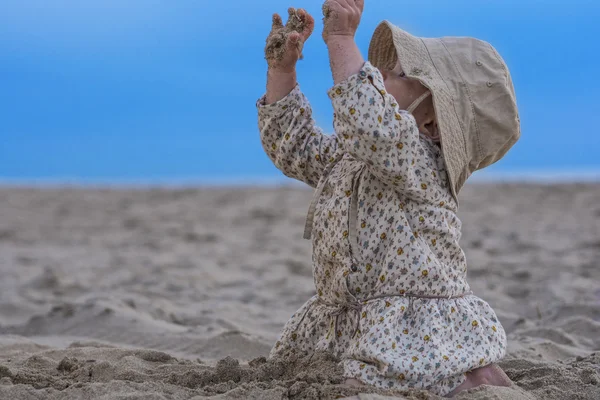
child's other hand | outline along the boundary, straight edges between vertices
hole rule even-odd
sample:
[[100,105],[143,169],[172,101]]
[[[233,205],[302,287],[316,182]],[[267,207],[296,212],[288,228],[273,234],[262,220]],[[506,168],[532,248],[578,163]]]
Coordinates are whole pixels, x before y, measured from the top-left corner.
[[324,23],[323,36],[325,43],[329,44],[330,41],[339,38],[354,38],[360,22],[364,7],[364,0],[326,0],[323,6]]
[[273,14],[272,30],[266,40],[265,57],[270,69],[276,71],[290,73],[294,71],[297,61],[302,58],[302,51],[305,41],[309,38],[313,31],[314,27],[314,18],[303,9],[288,8],[289,17],[284,27],[281,17],[277,13]]

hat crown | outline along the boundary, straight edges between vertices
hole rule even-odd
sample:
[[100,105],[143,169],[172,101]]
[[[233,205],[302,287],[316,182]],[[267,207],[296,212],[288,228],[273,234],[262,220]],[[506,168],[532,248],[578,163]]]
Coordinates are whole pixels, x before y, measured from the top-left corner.
[[431,90],[441,139],[442,151],[455,197],[466,180],[475,170],[483,168],[501,159],[520,137],[520,124],[513,83],[506,63],[489,43],[475,38],[465,37],[419,38],[411,35],[385,20],[377,27],[369,48],[369,61],[378,68],[389,68],[394,66],[398,60],[407,76],[418,80]]

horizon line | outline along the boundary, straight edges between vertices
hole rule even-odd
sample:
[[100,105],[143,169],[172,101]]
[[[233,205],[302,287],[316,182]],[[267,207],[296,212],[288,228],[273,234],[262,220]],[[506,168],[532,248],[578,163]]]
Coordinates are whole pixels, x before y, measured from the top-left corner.
[[[133,179],[129,178],[85,178],[63,177],[26,178],[0,177],[0,187],[38,187],[74,186],[85,187],[168,187],[218,187],[233,186],[237,187],[252,186],[256,187],[291,186],[306,186],[301,182],[283,175],[276,177],[257,176],[237,177],[212,177],[208,178],[192,177],[166,177]],[[467,184],[472,183],[527,183],[540,184],[589,183],[600,182],[600,169],[594,170],[587,169],[583,170],[573,169],[571,170],[521,170],[497,172],[488,172],[482,171],[476,172],[467,180]]]

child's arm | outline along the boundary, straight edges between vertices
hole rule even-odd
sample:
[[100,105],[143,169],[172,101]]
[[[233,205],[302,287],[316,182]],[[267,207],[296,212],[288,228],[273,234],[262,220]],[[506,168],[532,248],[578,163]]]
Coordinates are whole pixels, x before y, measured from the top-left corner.
[[[282,171],[285,175],[302,181],[313,187],[317,185],[325,166],[334,158],[337,151],[337,137],[325,135],[312,118],[312,110],[308,101],[297,86],[295,65],[301,54],[301,48],[312,32],[314,25],[314,19],[302,9],[297,11],[290,8],[290,16],[285,28],[282,24],[281,19],[276,13],[273,18],[273,29],[267,40],[266,55],[269,66],[267,77],[267,93],[257,102],[259,127],[263,148],[276,167]],[[295,23],[304,29],[300,32],[290,31],[290,27]]]
[[438,204],[448,200],[450,192],[441,188],[432,159],[425,156],[426,150],[420,141],[418,126],[412,115],[406,111],[400,110],[393,96],[387,93],[380,71],[364,60],[355,42],[354,37],[363,9],[364,0],[336,0],[327,3],[329,15],[326,19],[323,36],[328,47],[331,67],[335,85],[328,93],[334,108],[334,125],[340,149],[367,164],[369,171],[381,181],[397,188],[399,192],[418,201]]

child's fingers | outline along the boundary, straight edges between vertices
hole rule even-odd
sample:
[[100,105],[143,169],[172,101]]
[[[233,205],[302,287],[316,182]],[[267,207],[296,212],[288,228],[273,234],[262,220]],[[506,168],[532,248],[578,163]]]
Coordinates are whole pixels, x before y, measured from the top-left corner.
[[[289,7],[288,10],[288,22],[294,18],[298,17],[297,16],[297,12],[295,8],[291,7]],[[286,24],[287,26],[287,23]]]
[[[331,9],[342,11],[344,15],[351,16],[355,16],[357,13],[360,14],[362,13],[362,9],[363,8],[359,7],[358,0],[327,0],[327,2],[335,6]],[[362,1],[362,5],[364,8],[364,1]]]
[[302,40],[305,41],[310,37],[314,29],[315,22],[313,17],[309,14],[304,9],[300,9],[299,8],[298,13],[301,19],[303,20],[304,24],[304,29],[301,33]]
[[345,9],[349,10],[353,10],[357,8],[356,0],[336,0],[340,2]]
[[297,9],[296,9],[292,7],[288,8],[288,18],[286,22],[286,27],[290,26],[294,26],[296,25],[298,20],[302,18],[301,17]]
[[283,25],[281,17],[276,13],[274,13],[272,17],[272,31],[279,29],[279,28],[283,28]]
[[292,44],[296,45],[299,42],[300,38],[300,34],[296,32],[293,32],[289,34],[288,39],[288,44]]
[[343,0],[327,0],[324,4],[323,9],[325,18],[323,23],[329,23],[329,27],[332,21],[338,21],[340,17],[349,15],[353,11],[345,5]]
[[286,44],[286,60],[289,62],[294,62],[298,60],[301,56],[301,49],[302,47],[301,36],[298,32],[293,32],[287,37]]
[[293,52],[298,49],[298,47],[300,43],[301,36],[298,32],[294,32],[288,35],[286,46],[287,46],[287,50]]
[[364,11],[364,0],[354,0],[356,5],[359,9],[361,13]]
[[334,14],[338,13],[337,14],[341,13],[346,14],[350,12],[351,10],[350,6],[346,3],[348,2],[344,0],[327,0],[327,3],[331,12]]

